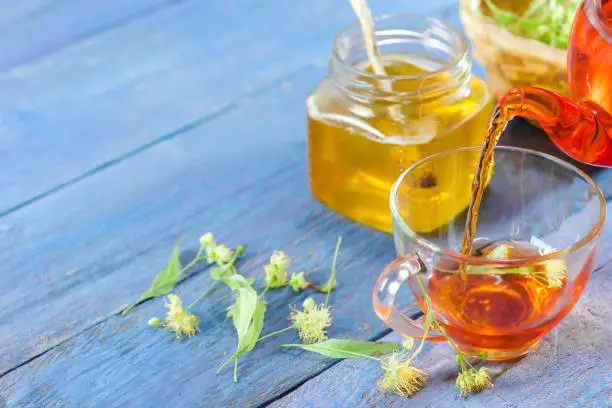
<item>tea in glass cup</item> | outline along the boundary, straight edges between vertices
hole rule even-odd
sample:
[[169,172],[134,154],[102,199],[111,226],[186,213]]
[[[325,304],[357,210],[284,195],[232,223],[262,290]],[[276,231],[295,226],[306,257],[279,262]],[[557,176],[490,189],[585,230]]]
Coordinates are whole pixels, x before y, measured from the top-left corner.
[[[484,352],[489,360],[512,359],[528,353],[572,308],[581,295],[595,264],[601,230],[605,216],[605,198],[594,181],[574,166],[549,155],[521,148],[499,147],[495,148],[495,167],[489,178],[486,192],[482,199],[471,254],[461,254],[461,247],[466,218],[465,212],[431,233],[416,233],[411,225],[423,214],[434,212],[456,194],[463,194],[473,186],[470,179],[458,176],[452,169],[479,161],[480,147],[470,147],[440,153],[419,161],[403,173],[393,186],[391,194],[391,207],[395,245],[399,258],[388,266],[380,277],[374,289],[373,302],[376,313],[390,327],[405,336],[420,338],[424,335],[423,326],[411,317],[400,312],[395,305],[397,293],[405,283],[422,309],[426,311],[428,298],[434,315],[446,333],[466,355],[479,356]],[[422,189],[444,187],[443,198],[425,199],[439,195],[423,194]],[[441,341],[445,339],[440,333],[431,333],[425,340]],[[420,183],[425,173],[433,182],[426,186]]]

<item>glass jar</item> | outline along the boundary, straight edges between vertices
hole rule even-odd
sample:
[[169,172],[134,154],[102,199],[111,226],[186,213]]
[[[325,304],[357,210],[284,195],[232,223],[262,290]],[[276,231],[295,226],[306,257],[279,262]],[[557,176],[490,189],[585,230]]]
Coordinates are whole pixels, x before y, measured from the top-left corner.
[[[464,36],[453,28],[436,19],[410,15],[391,15],[375,18],[375,34],[387,75],[375,75],[369,66],[360,26],[356,23],[342,30],[333,41],[328,75],[307,99],[310,185],[315,198],[337,212],[364,224],[386,231],[391,231],[389,195],[392,184],[402,171],[417,161],[435,153],[463,146],[480,145],[484,139],[493,104],[485,82],[471,73],[471,59]],[[435,174],[422,174],[422,221],[414,228],[418,233],[434,230],[465,209],[469,203],[469,196],[449,198],[443,186],[437,186]],[[442,199],[450,201],[444,211],[433,213],[426,203]],[[465,168],[456,169],[458,176],[472,177],[475,169],[466,164]]]

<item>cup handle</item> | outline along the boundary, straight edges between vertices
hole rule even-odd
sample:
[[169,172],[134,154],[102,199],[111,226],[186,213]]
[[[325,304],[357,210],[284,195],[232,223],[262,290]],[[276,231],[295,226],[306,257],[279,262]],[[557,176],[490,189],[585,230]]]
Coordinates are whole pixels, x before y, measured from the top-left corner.
[[[424,329],[423,325],[402,313],[395,307],[395,297],[400,288],[407,280],[411,276],[415,275],[421,271],[421,263],[414,257],[396,259],[386,267],[375,284],[372,300],[375,312],[382,321],[389,327],[403,336],[418,338],[423,338],[424,334]],[[445,340],[444,336],[437,334],[432,334],[431,329],[425,341],[441,341]]]

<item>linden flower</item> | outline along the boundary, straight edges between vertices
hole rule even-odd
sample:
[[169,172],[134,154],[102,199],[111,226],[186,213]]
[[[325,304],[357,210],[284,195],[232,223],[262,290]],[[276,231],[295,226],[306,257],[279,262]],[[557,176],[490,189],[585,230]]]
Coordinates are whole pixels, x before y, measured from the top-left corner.
[[[541,284],[549,288],[558,288],[562,287],[566,277],[567,263],[562,259],[552,259],[536,266],[534,276]],[[549,254],[557,250],[549,246],[547,246],[540,250],[541,255]]]
[[326,329],[331,325],[332,321],[330,314],[330,308],[321,304],[316,305],[312,298],[307,298],[303,303],[303,311],[297,310],[293,310],[291,314],[291,318],[302,342],[308,344],[324,341],[328,339]]
[[308,283],[304,277],[304,272],[302,272],[295,274],[295,273],[291,275],[291,277],[289,281],[289,285],[292,287],[293,291],[297,293],[304,289],[308,288]]
[[533,268],[533,272],[529,275],[534,278],[539,284],[548,288],[560,288],[563,286],[566,276],[566,261],[559,259],[553,259],[537,265]]
[[220,265],[231,261],[234,255],[234,251],[233,251],[225,245],[221,244],[217,245],[217,244],[212,233],[208,232],[200,237],[199,241],[201,246],[205,249],[207,262],[211,264],[216,263]]
[[225,245],[221,244],[216,246],[206,247],[206,253],[207,253],[206,257],[208,263],[214,263],[221,264],[230,262],[233,258],[234,252],[229,248]]
[[201,245],[202,246],[206,248],[216,247],[216,242],[212,233],[211,232],[207,232],[200,237],[199,241]]
[[168,310],[165,319],[164,326],[173,330],[176,334],[176,339],[180,339],[184,335],[190,337],[194,336],[199,329],[199,317],[190,313],[189,311],[183,308],[182,301],[177,295],[172,294],[168,295],[168,302],[165,306]]
[[559,259],[547,261],[544,265],[546,270],[545,274],[547,282],[547,286],[550,288],[558,288],[562,287],[566,276],[566,261]]
[[386,359],[381,360],[381,366],[385,372],[378,384],[382,391],[386,392],[390,391],[399,396],[407,398],[422,389],[427,382],[428,374],[421,370],[410,365],[411,360],[406,360],[402,361],[402,353],[396,352]]
[[264,265],[265,277],[268,288],[279,288],[285,286],[287,283],[287,267],[291,264],[291,259],[282,251],[275,250],[270,259],[269,263]]
[[285,269],[290,265],[291,261],[291,260],[283,251],[275,250],[272,255],[270,259],[270,264],[276,265],[279,269]]
[[494,386],[489,375],[487,367],[482,367],[477,370],[473,369],[461,371],[458,376],[456,383],[462,397],[466,397],[468,393],[477,393],[483,390]]

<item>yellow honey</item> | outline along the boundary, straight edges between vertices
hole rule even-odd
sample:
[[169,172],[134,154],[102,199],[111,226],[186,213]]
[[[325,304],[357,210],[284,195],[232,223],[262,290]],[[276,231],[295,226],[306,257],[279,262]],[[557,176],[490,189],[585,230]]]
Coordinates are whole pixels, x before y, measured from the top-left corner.
[[[308,142],[310,181],[313,196],[325,205],[341,214],[366,225],[385,231],[392,231],[388,196],[393,183],[402,172],[417,161],[435,153],[464,146],[480,145],[484,139],[493,104],[488,90],[483,80],[469,73],[469,65],[458,72],[443,68],[443,64],[420,60],[414,63],[411,54],[384,55],[386,71],[390,81],[383,87],[384,80],[371,75],[371,70],[363,60],[352,64],[353,70],[347,68],[340,75],[354,74],[349,81],[326,78],[308,98]],[[424,173],[420,188],[412,198],[411,228],[417,232],[428,232],[439,228],[468,207],[469,191],[475,163],[462,163],[460,168],[447,169],[466,184],[465,196],[451,197],[445,185],[453,179]]]

